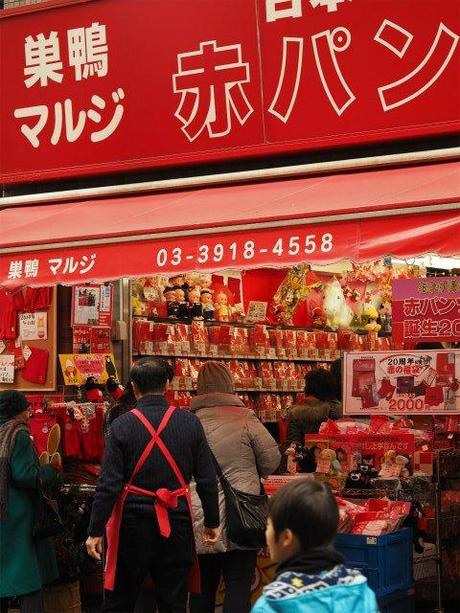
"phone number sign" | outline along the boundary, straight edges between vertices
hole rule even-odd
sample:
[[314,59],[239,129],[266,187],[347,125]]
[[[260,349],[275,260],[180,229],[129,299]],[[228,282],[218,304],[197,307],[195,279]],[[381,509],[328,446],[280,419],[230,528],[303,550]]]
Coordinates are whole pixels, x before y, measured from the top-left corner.
[[158,273],[169,274],[198,270],[209,271],[222,270],[228,268],[284,267],[309,259],[323,263],[331,263],[355,252],[359,243],[359,225],[352,222],[339,222],[335,224],[260,229],[249,232],[232,228],[231,232],[196,236],[180,236],[180,231],[175,238],[145,240],[137,242],[124,242],[119,238],[118,243],[32,252],[26,255],[3,256],[0,260],[0,277],[6,279],[5,285],[15,286],[26,284],[32,286],[61,283],[68,284],[120,278],[120,276],[137,277]]

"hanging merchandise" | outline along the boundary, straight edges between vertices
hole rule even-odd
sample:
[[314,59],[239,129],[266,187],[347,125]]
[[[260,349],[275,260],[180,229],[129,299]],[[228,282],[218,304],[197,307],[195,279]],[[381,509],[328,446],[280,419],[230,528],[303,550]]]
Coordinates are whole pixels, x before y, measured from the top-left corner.
[[24,367],[21,372],[22,377],[24,380],[29,382],[43,385],[46,381],[49,361],[49,350],[28,346],[27,356],[24,348],[24,354],[26,359]]
[[301,300],[307,297],[312,290],[320,288],[322,285],[316,274],[312,271],[310,266],[306,264],[301,264],[291,268],[287,274],[286,278],[280,286],[274,296],[273,300],[272,309],[275,320],[279,323],[283,324],[292,325],[292,321],[293,315]]

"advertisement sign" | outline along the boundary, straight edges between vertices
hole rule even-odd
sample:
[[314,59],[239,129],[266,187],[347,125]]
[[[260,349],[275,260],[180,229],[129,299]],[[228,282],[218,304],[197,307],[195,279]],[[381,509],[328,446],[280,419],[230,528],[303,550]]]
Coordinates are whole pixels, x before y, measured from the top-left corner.
[[32,313],[19,313],[19,335],[22,341],[39,340],[44,340],[48,338],[47,323],[47,312],[36,312]]
[[0,12],[2,114],[0,179],[5,183],[128,170],[341,146],[457,131],[460,125],[458,73],[460,27],[457,3],[450,0],[427,0],[420,6],[410,0],[235,0],[218,2],[214,0],[131,2],[120,0],[65,1],[43,6]]
[[424,279],[412,279],[402,280],[396,279],[392,281],[392,316],[393,336],[396,341],[407,341],[413,343],[421,341],[432,342],[457,342],[460,337],[460,277],[432,277]]
[[449,414],[460,413],[460,350],[441,350],[346,353],[344,359],[344,414],[353,415],[382,414],[386,415]]
[[[370,470],[380,470],[382,466],[382,460],[385,453],[391,450],[412,459],[414,452],[414,435],[403,432],[393,432],[384,434],[374,433],[356,433],[320,435],[308,434],[305,438],[305,446],[313,453],[318,464],[321,462],[320,454],[323,449],[331,449],[335,451],[341,472],[345,474],[351,471],[357,471],[364,465],[368,465]],[[410,471],[412,465],[408,464]]]
[[73,288],[72,301],[72,326],[93,326],[110,327],[112,322],[112,286],[109,284],[87,284],[83,286],[76,286]]
[[88,377],[95,377],[98,383],[105,384],[109,376],[113,376],[118,380],[114,357],[113,354],[60,354],[59,358],[65,385],[78,386],[83,385]]
[[15,373],[14,365],[15,359],[15,355],[0,355],[0,383],[14,383]]

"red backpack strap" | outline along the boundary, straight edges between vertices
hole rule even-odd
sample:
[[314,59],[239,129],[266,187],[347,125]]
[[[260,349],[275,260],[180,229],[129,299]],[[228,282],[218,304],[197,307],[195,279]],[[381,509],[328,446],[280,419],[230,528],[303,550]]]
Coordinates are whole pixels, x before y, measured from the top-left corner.
[[136,465],[129,482],[131,483],[144,464],[155,445],[159,439],[158,437],[167,425],[175,409],[175,406],[170,406],[163,417],[156,431],[148,419],[137,409],[132,410],[132,412],[136,417],[141,422],[151,435],[151,439],[145,448]]

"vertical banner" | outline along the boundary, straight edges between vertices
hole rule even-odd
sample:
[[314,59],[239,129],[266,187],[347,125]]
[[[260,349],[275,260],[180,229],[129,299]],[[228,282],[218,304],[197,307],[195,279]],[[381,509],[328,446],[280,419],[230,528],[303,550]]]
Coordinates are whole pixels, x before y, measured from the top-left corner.
[[460,350],[443,350],[346,353],[344,360],[344,414],[353,415],[382,414],[386,415],[447,414],[460,414]]

